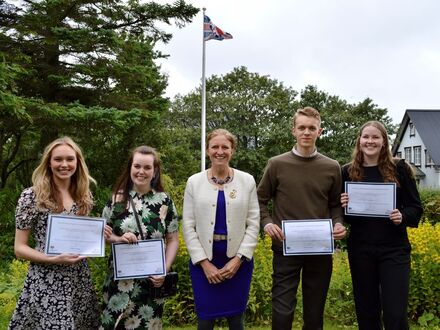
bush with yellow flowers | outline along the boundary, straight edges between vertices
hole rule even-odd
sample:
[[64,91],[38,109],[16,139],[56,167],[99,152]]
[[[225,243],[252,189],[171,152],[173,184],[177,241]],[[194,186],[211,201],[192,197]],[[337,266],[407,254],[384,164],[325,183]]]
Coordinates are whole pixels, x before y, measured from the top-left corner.
[[411,258],[410,291],[409,294],[409,315],[412,320],[417,321],[420,325],[429,326],[440,325],[439,319],[440,315],[440,280],[440,222],[433,225],[427,222],[422,222],[418,228],[413,228],[407,230],[412,247]]
[[176,325],[193,324],[196,322],[195,307],[189,271],[189,262],[190,258],[181,233],[179,235],[179,253],[173,265],[173,271],[177,271],[179,276],[178,285],[178,291],[176,295],[166,300],[164,311],[164,321],[165,325]]
[[423,213],[422,218],[423,220],[432,224],[440,223],[440,191],[432,189],[422,189],[418,192],[420,192],[420,196],[423,203]]
[[[408,315],[412,322],[431,329],[440,326],[440,281],[440,227],[438,209],[438,192],[421,193],[425,209],[424,220],[418,228],[408,229],[409,238],[412,245],[410,288]],[[272,258],[271,241],[266,237],[260,237],[254,256],[254,269],[246,317],[246,324],[265,325],[270,324],[271,316]],[[334,253],[333,273],[325,309],[325,318],[331,320],[334,324],[351,326],[356,325],[353,296],[347,254],[344,250]],[[164,326],[177,325],[196,324],[196,319],[193,295],[188,266],[190,258],[181,234],[179,234],[180,244],[179,252],[173,267],[179,274],[178,292],[176,296],[167,299],[164,312]],[[0,329],[6,328],[13,311],[27,271],[27,262],[14,260],[10,263],[4,262],[0,270]],[[107,270],[107,258],[91,258],[89,261],[97,294],[102,297],[102,286]],[[184,186],[172,187],[172,181],[168,180],[169,189],[178,209],[181,215]],[[298,302],[294,319],[302,320],[302,296],[299,288],[297,296]]]
[[5,329],[9,322],[15,308],[18,297],[22,289],[27,272],[28,266],[28,262],[21,261],[17,260],[13,260],[9,265],[7,272],[1,272],[0,277],[2,280],[0,283],[0,329]]

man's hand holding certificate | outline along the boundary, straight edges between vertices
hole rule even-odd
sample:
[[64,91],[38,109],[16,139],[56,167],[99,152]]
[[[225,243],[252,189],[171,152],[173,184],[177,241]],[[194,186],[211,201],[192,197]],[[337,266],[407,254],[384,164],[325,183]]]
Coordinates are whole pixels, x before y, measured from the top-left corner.
[[391,213],[396,207],[396,183],[377,183],[355,182],[345,182],[345,190],[348,196],[348,204],[345,210],[345,215],[359,216],[382,217],[389,217]]
[[282,220],[282,230],[285,238],[283,241],[283,253],[285,256],[292,255],[312,255],[333,254],[334,250],[332,223],[332,219],[309,219],[305,220]]
[[101,257],[105,256],[105,249],[104,230],[106,222],[105,218],[98,218],[57,214],[50,214],[48,220],[45,253],[48,255],[57,255],[67,253],[90,257]]

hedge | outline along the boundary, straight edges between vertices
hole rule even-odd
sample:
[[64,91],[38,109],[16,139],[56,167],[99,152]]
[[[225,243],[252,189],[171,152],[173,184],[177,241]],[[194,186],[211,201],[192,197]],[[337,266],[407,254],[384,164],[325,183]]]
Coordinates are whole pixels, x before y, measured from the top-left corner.
[[[440,223],[433,225],[428,222],[423,222],[418,229],[408,229],[409,236],[412,246],[410,293],[408,315],[411,321],[430,328],[439,325],[440,309],[438,302],[440,295],[440,285],[438,279],[440,275]],[[246,317],[248,324],[262,325],[270,323],[271,311],[271,290],[272,256],[269,239],[261,237],[255,253],[255,265]],[[353,326],[356,322],[350,274],[347,255],[345,251],[338,251],[334,256],[334,269],[324,316],[335,324]],[[180,249],[174,268],[179,274],[179,291],[177,295],[166,302],[164,319],[165,325],[179,325],[194,324],[196,319],[190,278],[188,268],[189,257],[184,243],[180,234]],[[2,282],[0,282],[0,326],[10,318],[26,274],[27,263],[14,259],[0,275]],[[107,258],[94,258],[89,261],[92,271],[96,290],[101,296],[102,285],[107,268]],[[298,304],[295,317],[301,319],[302,313],[301,293],[298,289]]]

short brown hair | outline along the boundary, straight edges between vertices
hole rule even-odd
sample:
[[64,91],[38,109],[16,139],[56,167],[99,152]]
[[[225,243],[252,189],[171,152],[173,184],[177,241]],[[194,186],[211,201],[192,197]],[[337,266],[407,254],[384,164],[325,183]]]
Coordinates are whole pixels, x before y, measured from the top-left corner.
[[299,108],[296,112],[293,117],[292,124],[293,127],[295,127],[295,123],[298,116],[302,115],[304,116],[316,118],[319,122],[319,126],[321,126],[321,119],[319,111],[312,107],[306,106],[308,107],[300,108]]

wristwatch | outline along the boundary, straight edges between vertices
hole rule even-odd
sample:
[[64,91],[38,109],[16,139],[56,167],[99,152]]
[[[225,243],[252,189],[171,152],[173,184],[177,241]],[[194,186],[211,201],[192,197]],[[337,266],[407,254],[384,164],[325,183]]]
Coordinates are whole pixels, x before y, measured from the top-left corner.
[[245,256],[239,253],[236,254],[236,255],[242,262],[247,261],[248,261],[248,258]]

